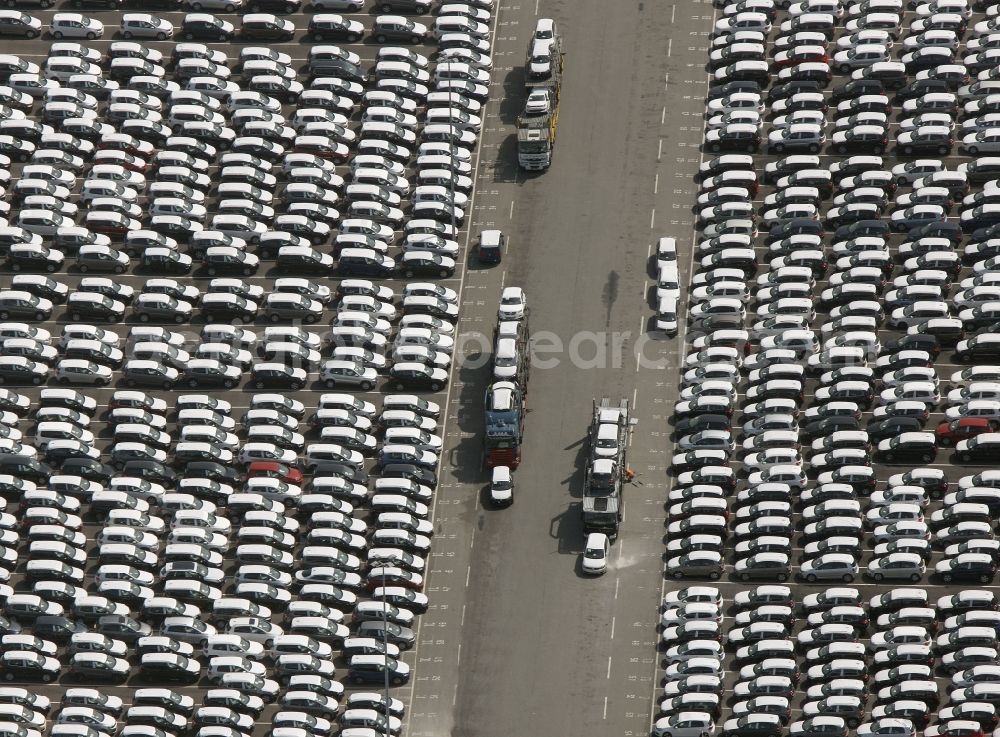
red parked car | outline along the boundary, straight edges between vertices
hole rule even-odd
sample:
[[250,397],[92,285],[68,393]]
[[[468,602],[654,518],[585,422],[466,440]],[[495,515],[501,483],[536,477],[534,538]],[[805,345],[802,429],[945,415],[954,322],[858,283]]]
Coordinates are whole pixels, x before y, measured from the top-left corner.
[[944,446],[954,446],[958,441],[988,432],[997,432],[1000,428],[1000,422],[978,417],[966,417],[940,423],[936,430],[936,434],[939,445]]
[[275,478],[287,483],[301,485],[303,475],[300,470],[281,463],[269,461],[257,461],[251,463],[248,469],[248,478],[261,477],[266,477]]

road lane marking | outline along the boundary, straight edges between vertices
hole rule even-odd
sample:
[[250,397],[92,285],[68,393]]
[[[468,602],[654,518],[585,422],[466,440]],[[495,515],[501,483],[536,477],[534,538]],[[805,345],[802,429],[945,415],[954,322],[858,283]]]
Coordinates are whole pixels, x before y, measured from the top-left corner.
[[[472,187],[469,204],[469,212],[475,213],[475,204],[476,186],[481,169],[484,135],[476,143],[476,163],[472,176]],[[425,617],[420,617],[417,624],[416,637],[417,643],[412,651],[414,659],[418,659],[418,655],[421,631]],[[409,694],[406,702],[410,707],[414,702],[418,678],[413,678],[410,682]],[[493,27],[491,31],[491,39],[496,39],[502,5],[498,5],[496,14],[493,19]],[[463,267],[456,290],[462,296],[469,269]],[[443,404],[445,408],[450,407],[452,396],[452,391],[457,382],[449,381]],[[439,500],[439,494],[435,494],[430,512],[431,523],[433,524]],[[470,226],[466,233],[463,251],[467,257],[472,230]],[[409,735],[413,721],[407,718],[403,730],[403,735]],[[466,608],[463,603],[462,617],[460,628],[464,626]],[[427,571],[426,580],[429,584],[430,576],[435,572],[432,568]],[[456,338],[462,322],[461,317],[456,325]],[[457,701],[457,685],[454,699]],[[496,103],[496,97],[491,99]],[[472,530],[474,536],[475,527]]]

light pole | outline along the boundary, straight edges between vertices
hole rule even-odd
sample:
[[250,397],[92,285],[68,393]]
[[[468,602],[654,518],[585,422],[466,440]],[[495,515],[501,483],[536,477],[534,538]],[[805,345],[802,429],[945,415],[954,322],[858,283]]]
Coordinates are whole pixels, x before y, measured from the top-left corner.
[[388,664],[389,655],[388,654],[388,620],[386,592],[387,587],[386,572],[386,567],[382,566],[382,573],[383,632],[384,664],[384,687],[386,730],[386,734],[390,734],[391,709],[390,682],[390,678]]
[[454,149],[457,145],[454,141],[455,129],[453,114],[454,109],[453,96],[453,89],[449,85],[448,92],[448,104],[449,127],[453,140],[451,155],[452,155],[451,169],[449,173],[449,186],[451,238],[457,243],[458,239],[457,235],[455,217],[455,183],[454,160],[455,160]]

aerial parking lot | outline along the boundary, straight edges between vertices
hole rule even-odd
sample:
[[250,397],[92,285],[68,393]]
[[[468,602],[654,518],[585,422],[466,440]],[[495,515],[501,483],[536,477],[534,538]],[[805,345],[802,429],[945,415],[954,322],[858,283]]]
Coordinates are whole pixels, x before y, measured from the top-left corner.
[[0,732],[25,737],[39,733],[244,734],[399,734],[407,717],[402,686],[411,679],[420,616],[430,605],[424,581],[434,533],[433,515],[484,103],[488,93],[494,19],[491,0],[433,4],[424,0],[204,1],[163,5],[77,0],[21,4],[0,12],[0,160],[3,170],[0,296],[0,492],[8,505],[1,517]]
[[[659,297],[689,303],[679,331],[686,352],[674,423],[675,438],[666,548],[667,593],[663,616],[663,704],[653,732],[670,736],[717,730],[729,736],[762,734],[980,734],[995,729],[997,699],[991,683],[1000,673],[995,612],[1000,547],[994,523],[1000,503],[1000,372],[997,367],[1000,211],[997,196],[1000,25],[995,5],[946,0],[925,3],[749,0],[717,6],[707,65],[708,81],[691,277],[686,290],[662,277]],[[720,583],[677,591],[686,577]]]

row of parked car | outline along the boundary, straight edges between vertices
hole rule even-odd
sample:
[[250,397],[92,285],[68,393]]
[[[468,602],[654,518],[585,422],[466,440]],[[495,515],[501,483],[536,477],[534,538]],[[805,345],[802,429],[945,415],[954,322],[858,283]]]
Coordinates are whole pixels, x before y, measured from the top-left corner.
[[[22,687],[0,686],[0,712],[3,716],[3,731],[35,737],[46,732],[65,737],[77,737],[82,734],[111,734],[117,731],[129,737],[148,735],[151,731],[192,730],[205,734],[228,734],[250,730],[255,719],[260,719],[265,706],[262,700],[231,689],[218,688],[207,691],[203,705],[198,705],[191,696],[168,688],[156,687],[137,688],[129,694],[129,700],[92,687],[67,687],[58,699],[52,699]],[[293,699],[273,716],[274,729],[289,730],[298,735],[314,735],[329,734],[332,727],[339,722],[342,733],[364,735],[371,729],[397,729],[405,710],[401,701],[373,692],[357,692],[346,696],[342,714],[300,710]],[[380,721],[377,714],[389,714],[387,719]],[[49,730],[43,729],[47,719],[50,724]]]
[[[997,664],[997,629],[976,624],[994,616],[997,598],[990,592],[947,587],[934,608],[925,590],[886,587],[929,580],[946,584],[993,583],[1000,558],[994,523],[997,508],[996,470],[971,469],[948,478],[946,448],[959,463],[995,464],[998,423],[992,348],[1000,321],[993,320],[995,160],[988,159],[997,113],[994,49],[1000,43],[994,3],[973,8],[963,0],[924,2],[811,0],[795,3],[748,0],[723,4],[712,42],[704,150],[721,154],[701,164],[692,280],[683,296],[670,250],[658,249],[659,296],[687,304],[686,351],[675,420],[674,482],[668,495],[667,574],[674,577],[816,583],[827,587],[803,598],[784,585],[768,585],[738,592],[729,610],[714,587],[692,587],[667,594],[662,619],[664,702],[653,734],[686,737],[720,731],[730,737],[793,735],[979,735],[996,729],[996,700],[986,684]],[[866,607],[858,590],[844,587],[864,575],[877,593]],[[945,157],[956,152],[979,158],[956,162]],[[938,677],[952,679],[940,701]],[[761,144],[778,159],[757,156]]]
[[[66,298],[68,313],[76,319],[92,317],[91,304],[107,304],[123,314],[128,303],[140,322],[185,322],[198,306],[209,322],[236,299],[255,306],[254,297],[264,303],[263,314],[273,324],[295,320],[304,302],[315,323],[334,300],[334,318],[324,335],[297,327],[266,327],[260,339],[250,330],[218,330],[211,321],[203,327],[201,343],[189,347],[186,336],[158,327],[132,329],[126,355],[117,333],[91,325],[77,324],[66,329],[57,347],[26,323],[0,323],[0,382],[44,384],[52,373],[59,384],[108,384],[118,376],[125,386],[171,388],[176,385],[232,388],[240,384],[248,371],[254,388],[280,387],[295,390],[305,387],[314,370],[323,386],[373,389],[382,374],[397,388],[440,390],[448,381],[459,300],[455,291],[433,283],[411,282],[404,287],[400,311],[394,306],[392,290],[367,280],[344,279],[333,294],[329,287],[302,278],[277,278],[272,293],[263,296],[263,288],[234,279],[213,279],[203,299],[197,289],[170,279],[149,279],[139,292],[109,279],[87,277]],[[32,308],[51,314],[52,302],[30,291],[0,290],[0,318],[25,317]],[[25,282],[25,286],[55,289],[66,286],[45,277],[44,283]],[[22,312],[16,308],[23,302],[31,306]]]
[[[664,652],[663,699],[653,733],[678,737],[714,731],[722,709],[722,680],[727,669],[739,673],[732,689],[731,717],[719,726],[726,737],[751,737],[787,733],[793,735],[862,735],[985,734],[997,726],[997,598],[991,591],[971,590],[943,595],[933,602],[925,589],[901,588],[878,594],[866,601],[856,588],[834,587],[796,601],[787,586],[766,585],[737,593],[729,607],[715,587],[694,586],[666,594],[661,617]],[[946,677],[945,700],[940,699],[937,678]],[[723,631],[723,614],[734,614],[731,627]],[[869,693],[875,698],[869,709]]]
[[[995,459],[997,419],[988,410],[997,408],[989,365],[953,372],[944,416],[931,433],[924,425],[943,399],[934,361],[943,346],[954,347],[956,358],[984,357],[975,346],[988,344],[993,333],[990,248],[992,224],[975,229],[963,254],[960,245],[969,227],[947,222],[906,223],[906,241],[889,249],[894,222],[878,218],[893,193],[899,206],[908,209],[920,198],[943,191],[945,204],[964,196],[968,203],[990,190],[969,195],[974,163],[949,170],[941,160],[915,160],[890,168],[877,155],[856,155],[824,167],[815,154],[794,155],[767,164],[759,176],[752,156],[728,153],[703,164],[699,219],[704,237],[695,247],[699,272],[691,282],[689,319],[694,335],[676,411],[678,487],[671,492],[670,523],[676,553],[694,535],[708,534],[713,544],[673,558],[667,569],[678,575],[723,573],[722,540],[734,533],[736,578],[792,575],[792,526],[801,528],[804,557],[798,571],[806,581],[857,576],[863,537],[871,529],[876,555],[866,567],[875,580],[922,577],[934,544],[947,550],[934,569],[948,579],[992,577],[997,561],[979,556],[993,537],[987,490],[972,507],[965,506],[965,485],[943,507],[924,519],[931,489],[941,492],[942,475],[932,470],[892,478],[885,489],[876,491],[871,461],[931,463],[939,446],[956,446],[956,457],[965,462]],[[758,277],[757,222],[753,202],[762,184],[775,186],[764,198],[767,270]],[[864,217],[819,221],[818,202],[836,193],[834,210],[865,210]],[[669,255],[661,250],[661,295],[680,293]],[[725,89],[711,92],[707,113],[712,121],[727,97],[756,94]],[[738,386],[745,401],[739,448],[733,421]],[[738,457],[748,486],[738,488],[729,461]],[[950,286],[959,276],[965,262],[973,271],[950,296]],[[906,330],[904,336],[882,343],[881,329]],[[757,312],[750,330],[744,330],[751,297]],[[816,330],[816,306],[829,314]],[[859,90],[845,90],[848,101],[864,99]],[[858,495],[871,495],[870,507],[863,511]],[[861,415],[877,404],[864,430]],[[811,398],[815,404],[802,413],[798,407]],[[814,210],[798,212],[798,202]],[[832,229],[833,245],[823,244]]]
[[[89,679],[125,680],[137,665],[139,677],[193,682],[204,676],[210,684],[276,697],[275,675],[295,692],[295,675],[319,677],[321,686],[332,678],[331,647],[339,647],[352,662],[372,662],[378,678],[350,670],[348,680],[381,682],[388,666],[394,682],[405,682],[409,671],[396,657],[414,643],[413,617],[428,607],[422,581],[433,528],[428,520],[438,457],[431,451],[406,460],[384,444],[371,496],[361,454],[315,459],[308,484],[285,446],[305,432],[305,406],[281,395],[257,394],[239,426],[228,402],[203,395],[179,396],[173,417],[180,434],[205,433],[198,441],[223,445],[170,470],[160,458],[130,458],[103,473],[99,462],[69,464],[93,438],[90,429],[98,408],[90,398],[65,390],[43,390],[35,419],[35,442],[48,450],[62,446],[69,450],[59,471],[28,462],[31,456],[6,452],[0,458],[0,493],[20,506],[18,514],[2,517],[5,581],[26,555],[30,559],[24,572],[30,593],[3,587],[3,644],[0,664],[7,679],[52,680],[65,671]],[[414,396],[386,397],[382,411],[349,395],[325,394],[309,424],[357,433],[360,426],[380,435],[415,434],[433,444],[440,407]],[[166,404],[142,393],[125,391],[113,394],[107,419],[119,448],[144,447],[159,454],[169,441]],[[4,427],[10,443],[19,434],[18,419],[28,405],[27,399],[4,389]],[[254,428],[282,435],[278,461],[255,452]],[[226,444],[236,447],[246,434],[239,461],[225,462]],[[370,508],[372,529],[356,513]],[[98,522],[90,544],[82,529]],[[275,664],[268,670],[258,661],[269,653]],[[225,561],[232,559],[237,568],[224,573]],[[137,437],[118,442],[118,431]],[[69,648],[61,661],[56,646]]]
[[[21,208],[0,240],[12,269],[51,272],[64,268],[72,254],[80,271],[126,272],[138,258],[138,266],[152,273],[187,274],[198,261],[208,274],[253,275],[265,259],[275,259],[279,267],[299,272],[390,275],[398,264],[386,255],[396,229],[407,221],[398,268],[408,275],[450,276],[455,270],[455,228],[463,223],[471,184],[470,153],[480,126],[478,114],[487,92],[489,57],[464,47],[445,48],[435,70],[436,91],[429,92],[428,58],[403,48],[381,47],[374,71],[375,87],[365,93],[358,55],[335,46],[315,46],[310,51],[311,88],[303,91],[288,56],[268,49],[244,47],[239,60],[244,88],[231,79],[225,55],[200,44],[180,44],[174,54],[175,75],[185,86],[166,81],[160,53],[131,42],[115,42],[107,55],[111,73],[130,81],[130,88],[94,89],[88,82],[103,79],[98,52],[75,43],[55,44],[45,68],[58,64],[67,87],[54,80],[36,95],[45,99],[42,124],[24,117],[33,100],[16,85],[21,76],[39,77],[36,65],[14,56],[6,59],[10,72],[0,95],[8,104],[0,114],[0,149],[10,158],[29,161],[12,191]],[[416,146],[418,154],[416,184],[411,190],[404,166]],[[279,99],[298,99],[297,112],[286,122]],[[358,134],[348,126],[357,102],[365,103]],[[353,152],[349,184],[336,171],[336,163],[346,161]],[[418,104],[428,104],[418,147],[416,111]],[[284,186],[275,198],[275,167],[280,161]],[[275,81],[299,86],[286,94],[272,88]],[[217,160],[217,189],[205,172]],[[84,181],[76,203],[72,191],[78,178]],[[407,218],[400,209],[406,196],[412,201]],[[315,249],[333,239],[332,254]],[[110,238],[125,238],[124,247],[112,247]],[[144,192],[148,199],[144,210],[138,200]]]
[[[45,384],[50,377],[82,388],[0,389],[0,493],[12,506],[0,520],[1,598],[0,674],[12,681],[99,680],[142,687],[128,707],[100,691],[72,692],[49,720],[64,735],[82,725],[99,733],[241,735],[254,731],[267,703],[280,704],[268,727],[291,736],[400,734],[403,705],[397,700],[345,688],[345,684],[404,685],[412,675],[403,653],[415,643],[417,618],[430,605],[423,589],[432,536],[432,507],[442,444],[440,405],[412,394],[385,394],[372,403],[343,390],[369,390],[386,374],[389,388],[439,391],[447,382],[459,305],[454,290],[409,278],[451,276],[471,186],[472,158],[489,77],[488,3],[479,0],[439,8],[440,51],[432,60],[406,48],[382,46],[370,75],[348,48],[309,46],[309,84],[303,85],[290,57],[269,47],[245,47],[233,63],[203,35],[176,45],[170,59],[132,40],[111,42],[107,54],[60,39],[37,70],[25,55],[2,59],[0,153],[25,165],[4,183],[12,203],[0,246],[14,275],[0,295],[0,376],[5,383]],[[30,737],[52,705],[14,691],[18,737]],[[168,402],[140,390],[178,388],[233,389],[249,376],[245,412],[224,392],[180,395]],[[82,385],[121,382],[104,415]],[[168,680],[200,687],[192,698],[160,688]],[[127,273],[137,266],[141,282],[93,275],[89,272]],[[66,310],[62,336],[40,325]],[[270,18],[274,37],[292,33],[288,19]],[[326,18],[313,16],[310,34],[327,33]],[[176,331],[192,319],[200,324],[197,338]],[[315,376],[329,393],[301,394]],[[367,279],[400,275],[409,281],[391,286]],[[196,282],[187,276],[197,265],[209,279]],[[260,278],[271,261],[285,273]],[[252,330],[240,325],[256,319],[272,325]],[[127,331],[99,324],[132,321]],[[72,263],[85,276],[60,275]]]

